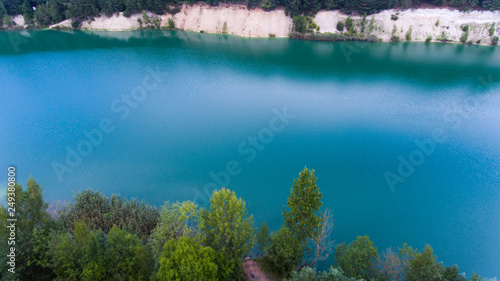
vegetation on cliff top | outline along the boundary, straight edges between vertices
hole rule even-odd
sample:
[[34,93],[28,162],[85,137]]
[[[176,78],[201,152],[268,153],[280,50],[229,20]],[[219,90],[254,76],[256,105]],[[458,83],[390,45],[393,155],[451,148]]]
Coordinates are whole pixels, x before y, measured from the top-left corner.
[[[47,26],[70,18],[74,19],[76,28],[81,21],[103,14],[110,16],[116,13],[123,12],[126,17],[144,11],[149,11],[160,15],[166,13],[174,14],[180,11],[180,5],[184,3],[189,4],[197,3],[193,1],[165,0],[44,0],[0,0],[0,18],[5,19],[2,23],[4,27],[8,27],[8,18],[4,16],[11,16],[19,14],[23,15],[26,23],[31,26]],[[303,15],[313,15],[320,10],[334,10],[338,9],[347,14],[355,13],[360,14],[372,14],[386,9],[397,8],[405,9],[425,5],[440,7],[454,7],[464,10],[482,9],[487,10],[500,10],[500,0],[234,0],[228,1],[210,0],[204,2],[212,6],[221,3],[243,4],[251,8],[260,7],[266,10],[270,10],[280,7],[284,7],[290,16]]]

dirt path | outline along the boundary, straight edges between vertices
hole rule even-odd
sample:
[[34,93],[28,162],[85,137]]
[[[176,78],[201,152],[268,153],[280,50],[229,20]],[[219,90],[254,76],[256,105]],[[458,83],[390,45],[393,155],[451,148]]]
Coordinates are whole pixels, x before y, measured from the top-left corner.
[[260,265],[256,262],[252,260],[247,260],[249,261],[244,262],[242,266],[245,272],[246,278],[246,280],[257,281],[278,281],[281,280],[275,277],[270,277],[262,271]]

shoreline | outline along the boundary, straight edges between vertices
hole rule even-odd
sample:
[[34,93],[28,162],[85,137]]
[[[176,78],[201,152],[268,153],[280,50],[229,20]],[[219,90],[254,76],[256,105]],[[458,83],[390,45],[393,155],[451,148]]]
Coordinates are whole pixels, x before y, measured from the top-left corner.
[[[374,22],[369,35],[374,36],[381,42],[405,41],[420,42],[432,42],[463,43],[479,45],[491,45],[492,39],[500,34],[500,11],[479,11],[463,12],[446,8],[417,8],[419,9],[398,10],[390,9],[366,17],[366,22]],[[188,6],[183,3],[180,13],[159,15],[161,29],[167,28],[169,21],[174,21],[176,29],[204,33],[218,33],[248,37],[292,37],[293,29],[292,17],[286,15],[284,9],[276,9],[269,12],[259,8],[249,10],[246,6],[239,4],[221,4],[217,6],[211,6],[204,4],[195,4]],[[128,31],[142,29],[137,19],[142,19],[142,14],[134,14],[127,18],[121,13],[109,17],[102,15],[92,20],[82,22],[80,30],[95,31]],[[337,10],[331,11],[321,10],[312,19],[319,28],[319,32],[312,33],[311,36],[303,36],[307,40],[316,40],[310,37],[341,37],[342,33],[337,30],[337,21],[344,21],[349,17],[353,19],[354,27],[359,31],[363,17],[358,15],[346,15]],[[71,29],[71,18],[48,27],[50,29]],[[22,28],[26,28],[22,16],[18,15],[12,19]],[[155,14],[148,12],[148,17],[155,17]],[[407,40],[409,32],[411,39]]]

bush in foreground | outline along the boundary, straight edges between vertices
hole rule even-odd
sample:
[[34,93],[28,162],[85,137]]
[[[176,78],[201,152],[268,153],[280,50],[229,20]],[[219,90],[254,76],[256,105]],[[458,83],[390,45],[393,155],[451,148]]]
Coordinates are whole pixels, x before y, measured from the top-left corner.
[[286,276],[300,263],[303,253],[303,246],[297,238],[293,236],[291,231],[283,225],[282,228],[275,233],[272,237],[268,248],[267,249],[268,256],[265,257],[265,262],[269,270],[281,276]]
[[216,254],[212,248],[203,246],[192,239],[187,237],[182,237],[179,239],[170,239],[165,243],[159,262],[159,269],[156,275],[156,280],[160,281],[177,280],[193,280],[216,281],[217,280],[217,265],[215,264]]

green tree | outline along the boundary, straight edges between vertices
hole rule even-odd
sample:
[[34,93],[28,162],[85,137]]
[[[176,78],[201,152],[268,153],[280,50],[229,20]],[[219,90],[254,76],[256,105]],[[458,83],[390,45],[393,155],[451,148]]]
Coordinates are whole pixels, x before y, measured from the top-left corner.
[[267,248],[268,256],[264,259],[269,269],[269,270],[282,276],[286,276],[301,262],[301,258],[303,254],[303,248],[300,242],[287,227],[284,226],[273,235],[272,235],[270,243]]
[[367,235],[363,236],[358,236],[356,240],[350,244],[346,245],[344,242],[338,246],[335,251],[335,263],[344,270],[346,275],[350,277],[361,278],[368,280],[376,276],[374,265],[374,261],[378,258],[378,251]]
[[147,246],[143,244],[141,239],[126,230],[122,230],[115,226],[109,232],[105,237],[103,230],[98,230],[90,231],[86,224],[81,221],[76,221],[74,227],[74,231],[73,235],[65,232],[54,233],[51,240],[49,253],[55,273],[60,280],[90,280],[94,281],[105,280],[149,280],[154,268],[154,264],[151,252]]
[[269,228],[266,221],[264,221],[261,225],[256,235],[257,246],[257,250],[262,253],[265,254],[267,253],[267,248],[269,245],[270,241]]
[[108,198],[101,193],[88,189],[74,194],[74,203],[70,205],[64,210],[61,213],[60,219],[64,227],[72,231],[75,221],[81,221],[86,223],[90,230],[102,229],[106,234],[115,225],[122,229],[126,229],[139,235],[142,239],[146,239],[151,233],[158,223],[159,215],[158,209],[144,202],[139,202],[135,199],[124,201],[120,196],[114,195]]
[[412,39],[412,27],[411,25],[405,35],[406,39],[406,41],[411,41]]
[[499,37],[500,36],[494,36],[491,41],[491,45],[495,46],[498,45]]
[[299,15],[295,16],[293,16],[292,20],[293,22],[295,32],[304,33],[307,31],[307,21],[306,17]]
[[173,280],[184,281],[194,281],[199,280],[214,281],[218,280],[217,277],[216,253],[212,248],[203,246],[199,244],[191,238],[185,237],[180,237],[182,238],[168,240],[165,244],[159,260],[159,269],[156,275],[156,280],[161,281]]
[[[15,209],[15,217],[10,217],[10,212],[2,206],[0,206],[0,222],[4,227],[0,227],[0,235],[1,241],[7,241],[10,234],[10,230],[4,226],[9,225],[7,218],[16,218],[16,245],[11,245],[5,243],[0,243],[0,272],[7,274],[7,254],[11,246],[16,247],[16,276],[21,280],[51,280],[55,277],[53,271],[44,262],[38,263],[36,260],[40,253],[34,252],[39,243],[46,239],[42,236],[48,233],[42,230],[49,227],[53,224],[52,219],[47,212],[48,205],[43,199],[43,188],[36,182],[34,178],[30,178],[27,183],[27,187],[24,191],[22,186],[16,183],[15,185],[6,189],[6,202],[11,203],[7,206]],[[9,197],[15,198],[15,201],[9,200]],[[8,196],[10,192],[14,196]]]
[[71,281],[78,280],[82,273],[82,269],[77,261],[81,258],[81,249],[73,239],[72,235],[68,233],[61,232],[53,235],[50,241],[51,247],[49,254],[51,258],[51,265],[55,273],[59,279],[64,280]]
[[437,257],[433,254],[433,250],[430,245],[426,245],[422,252],[415,255],[415,256],[409,263],[409,267],[406,272],[406,277],[408,281],[416,281],[439,280],[441,277],[441,271],[439,266],[437,262]]
[[[461,279],[462,279],[463,276],[459,275],[459,269],[457,265],[452,265],[454,266],[450,266],[444,267],[444,269],[442,275],[442,280],[445,281],[457,281]],[[463,278],[464,279],[466,279],[464,281],[467,279]]]
[[314,170],[305,169],[299,173],[299,178],[294,179],[294,185],[287,200],[288,212],[284,205],[283,209],[284,223],[290,229],[292,233],[301,243],[305,250],[307,247],[308,239],[313,239],[317,236],[319,229],[318,229],[322,222],[322,218],[319,210],[322,206],[321,197],[322,199],[322,194],[316,184],[317,179],[314,174]]
[[351,17],[347,17],[347,19],[345,21],[345,25],[347,30],[351,30],[349,29],[353,28],[353,19]]
[[154,268],[151,252],[136,235],[130,233],[115,226],[110,231],[107,236],[106,243],[106,253],[105,255],[106,263],[104,264],[113,265],[107,268],[111,280],[149,280],[151,274]]
[[183,236],[186,236],[194,239],[198,242],[201,238],[201,235],[198,226],[201,220],[200,211],[195,203],[191,201],[186,201],[181,203],[178,202],[173,204],[166,202],[162,208],[159,221],[156,228],[153,231],[149,239],[150,244],[155,258],[157,260],[163,250],[163,246],[168,239],[178,239]]
[[269,0],[262,0],[261,4],[261,8],[265,10],[269,10],[273,8],[272,2]]
[[360,32],[362,33],[366,32],[365,31],[367,20],[366,18],[367,16],[366,12],[363,16],[363,17],[360,24],[361,25],[361,29]]
[[253,247],[255,238],[254,236],[253,215],[248,216],[245,203],[241,198],[237,198],[236,194],[227,189],[223,188],[220,190],[214,191],[210,200],[210,209],[202,211],[202,222],[200,227],[204,235],[204,245],[210,246],[217,252],[218,279],[225,280],[236,278],[241,275],[242,271],[241,266],[241,261],[245,254]]
[[487,279],[482,277],[478,274],[474,272],[473,273],[471,276],[470,281],[488,281]]
[[338,21],[336,27],[338,31],[343,32],[344,28],[344,22],[342,21]]

